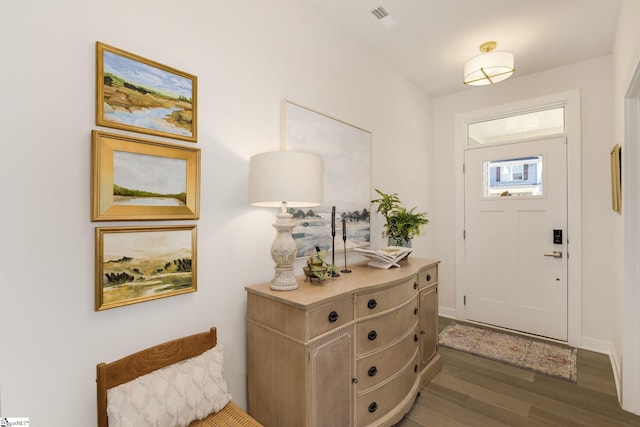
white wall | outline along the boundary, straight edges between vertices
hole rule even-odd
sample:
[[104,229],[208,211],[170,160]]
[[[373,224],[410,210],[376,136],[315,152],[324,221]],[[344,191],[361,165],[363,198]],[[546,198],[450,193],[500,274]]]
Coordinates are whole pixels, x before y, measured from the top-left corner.
[[434,191],[433,204],[435,208],[431,219],[439,225],[434,230],[434,242],[441,260],[439,299],[441,313],[455,314],[456,305],[455,292],[455,225],[456,211],[454,185],[455,173],[461,172],[454,169],[454,122],[456,114],[478,110],[575,89],[580,89],[582,116],[582,161],[582,275],[583,281],[582,300],[582,335],[591,345],[606,346],[612,341],[612,309],[611,278],[618,274],[609,267],[614,264],[614,256],[610,249],[614,242],[610,193],[609,152],[614,143],[612,117],[612,58],[607,56],[527,76],[513,78],[494,86],[479,87],[433,100],[434,158],[438,160],[434,165],[434,172],[438,179]]
[[[29,416],[33,425],[91,426],[95,424],[95,364],[110,361],[150,345],[217,326],[226,357],[225,369],[235,401],[244,407],[246,403],[245,285],[271,279],[273,264],[269,254],[275,211],[247,207],[248,158],[255,153],[279,149],[280,101],[286,98],[373,132],[373,186],[401,194],[408,204],[431,212],[431,154],[430,100],[404,79],[357,46],[319,16],[292,0],[194,0],[178,3],[165,0],[108,1],[62,0],[42,1],[2,2],[0,13],[1,63],[0,119],[3,152],[0,158],[0,171],[3,187],[1,216],[2,262],[0,341],[0,413],[4,416]],[[94,311],[94,228],[98,226],[137,225],[141,223],[91,223],[89,219],[90,193],[90,132],[95,127],[95,41],[100,41],[198,76],[198,147],[202,149],[201,219],[198,224],[198,292],[99,312]],[[416,256],[430,256],[429,236],[415,241]],[[380,224],[374,224],[374,244],[379,243]]]

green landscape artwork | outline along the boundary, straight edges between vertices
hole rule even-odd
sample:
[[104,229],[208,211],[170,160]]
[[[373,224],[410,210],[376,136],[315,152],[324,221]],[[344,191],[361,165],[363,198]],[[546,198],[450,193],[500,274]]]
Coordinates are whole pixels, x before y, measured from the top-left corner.
[[142,205],[165,206],[185,206],[187,194],[187,160],[120,151],[113,151],[113,175],[114,179],[113,194],[113,205]]
[[195,226],[160,228],[149,227],[141,230],[130,228],[99,229],[99,236],[101,257],[100,262],[101,268],[96,286],[98,293],[96,308],[99,310],[195,291],[194,261],[195,257],[194,241]]

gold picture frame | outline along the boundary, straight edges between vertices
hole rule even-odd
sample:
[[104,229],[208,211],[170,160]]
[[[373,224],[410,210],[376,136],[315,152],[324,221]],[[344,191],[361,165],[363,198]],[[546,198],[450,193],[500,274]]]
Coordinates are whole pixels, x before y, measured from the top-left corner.
[[200,203],[200,149],[186,146],[163,143],[93,130],[92,135],[92,198],[91,221],[156,220],[198,219]]
[[621,188],[621,149],[619,144],[615,144],[610,153],[611,182],[612,204],[612,208],[616,213],[621,213],[622,209]]
[[95,290],[95,310],[98,311],[197,291],[197,234],[196,224],[190,225],[156,226],[96,227]]
[[96,94],[96,125],[172,138],[193,142],[197,142],[197,77],[156,62],[100,42],[96,42],[97,75]]

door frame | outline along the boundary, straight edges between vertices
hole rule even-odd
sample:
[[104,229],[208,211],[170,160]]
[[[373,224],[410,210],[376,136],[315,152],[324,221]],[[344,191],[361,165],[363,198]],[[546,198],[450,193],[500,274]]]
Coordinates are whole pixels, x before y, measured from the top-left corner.
[[[464,154],[467,137],[467,125],[474,122],[508,116],[521,113],[559,106],[565,106],[565,132],[567,139],[567,205],[568,223],[567,233],[568,245],[568,305],[567,310],[568,344],[577,347],[582,347],[582,327],[581,320],[582,314],[581,221],[581,134],[580,111],[580,90],[573,90],[511,103],[476,111],[457,114],[455,120],[455,171],[456,223],[456,277],[461,278],[465,258],[464,249],[464,176],[463,172]],[[467,292],[466,284],[456,279],[456,318],[465,320],[464,296]]]
[[[625,122],[623,151],[622,188],[623,195],[622,212],[624,228],[624,256],[622,346],[622,365],[613,371],[617,374],[622,373],[621,398],[622,407],[626,410],[640,415],[640,385],[637,380],[640,373],[640,314],[637,309],[640,304],[640,290],[638,286],[640,279],[640,267],[637,261],[640,254],[640,181],[640,172],[638,168],[640,164],[640,62],[636,68],[624,100],[624,118]],[[615,357],[611,360],[616,361]]]

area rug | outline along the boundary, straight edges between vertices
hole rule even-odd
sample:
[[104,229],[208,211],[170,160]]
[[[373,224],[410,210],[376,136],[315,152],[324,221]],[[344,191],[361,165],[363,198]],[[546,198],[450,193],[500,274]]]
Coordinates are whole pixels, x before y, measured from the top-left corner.
[[570,347],[531,339],[521,336],[459,323],[451,323],[439,334],[439,341],[440,345],[515,366],[572,382],[577,382],[577,349]]

